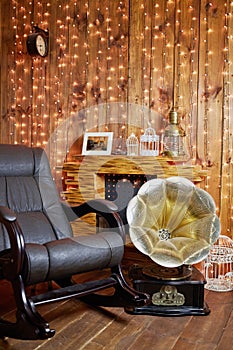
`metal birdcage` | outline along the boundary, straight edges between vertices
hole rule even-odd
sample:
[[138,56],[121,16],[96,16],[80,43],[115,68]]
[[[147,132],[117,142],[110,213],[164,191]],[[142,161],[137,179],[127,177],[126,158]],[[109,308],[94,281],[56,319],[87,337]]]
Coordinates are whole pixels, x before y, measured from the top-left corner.
[[208,256],[205,262],[205,272],[206,282],[205,288],[210,290],[222,292],[229,291],[233,290],[233,243],[232,239],[227,236],[220,235],[218,240],[216,242],[212,247]]
[[126,142],[127,150],[127,155],[132,156],[138,156],[138,152],[139,144],[138,139],[133,132],[128,138]]
[[144,134],[140,136],[140,155],[145,156],[158,156],[159,154],[159,136],[157,135],[156,134],[155,130],[151,127],[150,127],[146,129]]

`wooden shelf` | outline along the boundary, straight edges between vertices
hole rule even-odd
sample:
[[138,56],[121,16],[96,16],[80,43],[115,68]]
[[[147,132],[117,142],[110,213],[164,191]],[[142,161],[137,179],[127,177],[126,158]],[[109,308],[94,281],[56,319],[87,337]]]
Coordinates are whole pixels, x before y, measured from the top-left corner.
[[185,177],[196,183],[201,182],[206,175],[206,172],[202,170],[201,166],[193,165],[188,162],[183,161],[179,159],[175,161],[164,157],[138,156],[115,155],[105,156],[87,155],[89,156],[77,155],[73,156],[74,161],[64,163],[62,171],[63,170],[64,181],[63,183],[64,195],[66,199],[70,204],[74,203],[76,204],[94,198],[104,198],[104,180],[105,174],[130,175],[130,174],[139,175],[155,175],[159,178],[165,178],[173,176],[180,176]]

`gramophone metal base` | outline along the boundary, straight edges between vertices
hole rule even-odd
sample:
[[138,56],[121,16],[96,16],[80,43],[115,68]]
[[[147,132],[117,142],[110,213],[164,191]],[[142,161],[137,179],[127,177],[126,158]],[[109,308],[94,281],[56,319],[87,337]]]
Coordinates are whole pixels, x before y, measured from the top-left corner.
[[[135,265],[130,271],[130,278],[132,279],[134,288],[139,292],[141,292],[149,294],[151,298],[150,304],[140,307],[125,307],[125,312],[132,314],[143,314],[161,316],[175,316],[198,315],[208,315],[210,312],[208,305],[204,301],[204,285],[206,282],[200,271],[194,267],[187,268],[190,272],[189,276],[184,279],[180,278],[175,279],[167,278],[168,273],[166,271],[165,274],[166,278],[162,279],[155,278],[148,276],[148,271],[151,268]],[[157,266],[151,270],[157,270]]]

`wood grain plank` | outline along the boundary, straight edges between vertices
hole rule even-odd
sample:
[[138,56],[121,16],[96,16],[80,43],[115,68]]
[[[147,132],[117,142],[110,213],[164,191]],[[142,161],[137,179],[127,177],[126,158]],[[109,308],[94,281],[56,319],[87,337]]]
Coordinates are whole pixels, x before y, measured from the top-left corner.
[[[142,79],[143,65],[142,61],[143,39],[143,22],[144,24],[143,0],[137,0],[130,3],[130,22],[129,33],[130,37],[129,46],[129,58],[130,62],[129,73],[129,91],[128,102],[135,103],[142,105],[143,98],[142,85]],[[135,121],[133,117],[133,114],[129,113],[128,120],[128,124],[131,125],[135,124]],[[134,33],[134,36],[131,35]],[[128,131],[131,133],[131,130]],[[133,42],[130,41],[133,40]]]
[[229,40],[232,34],[233,25],[233,18],[229,14],[229,4],[226,4],[225,9],[226,14],[225,17],[225,24],[226,26],[224,32],[225,36],[224,59],[223,91],[222,98],[223,111],[222,115],[223,119],[222,128],[222,163],[220,164],[221,187],[220,212],[220,217],[222,225],[222,232],[226,233],[227,235],[231,236],[232,228],[232,213],[233,207],[230,202],[230,198],[233,198],[232,191],[232,186],[228,186],[233,182],[232,164],[231,157],[232,157],[233,133],[233,121],[231,117],[232,103],[230,96],[230,86],[232,86],[233,77],[232,77],[230,65],[230,53],[233,48],[232,44],[232,40]]
[[192,317],[175,318],[169,317],[166,318],[166,322],[161,322],[161,317],[152,317],[152,323],[147,327],[145,327],[143,332],[140,332],[139,336],[134,340],[129,348],[131,350],[135,349],[136,346],[140,346],[141,349],[149,349],[151,344],[156,344],[156,349],[161,350],[172,349],[177,339],[177,337],[189,323]]
[[110,324],[108,328],[104,329],[102,333],[98,337],[94,339],[97,344],[101,344],[104,348],[111,350],[118,348],[119,349],[129,349],[133,341],[141,331],[149,325],[152,320],[150,317],[140,316],[136,318],[131,315],[128,315],[124,313],[117,317],[114,322]]
[[0,42],[1,40],[0,49],[1,60],[0,77],[1,78],[0,85],[0,93],[1,99],[0,97],[1,117],[0,125],[1,139],[3,143],[12,142],[13,139],[11,133],[11,127],[12,123],[10,121],[8,114],[9,113],[10,97],[8,93],[8,86],[10,89],[10,82],[7,81],[7,77],[9,73],[8,68],[10,53],[13,48],[12,38],[11,37],[12,33],[12,29],[9,24],[10,16],[5,16],[6,13],[10,14],[10,3],[6,0],[2,1],[0,5],[1,10],[0,14],[1,24],[1,31]]
[[223,329],[223,330],[220,341],[219,341],[217,350],[230,350],[232,349],[233,339],[232,329],[233,325],[233,311],[232,311],[228,321]]
[[[219,156],[221,152],[222,132],[221,118],[222,106],[222,66],[223,62],[221,58],[224,46],[224,32],[218,29],[223,26],[224,16],[224,7],[220,1],[216,1],[214,5],[206,6],[201,2],[200,25],[200,47],[199,70],[199,108],[198,115],[199,113],[198,137],[197,141],[198,149],[198,156],[206,167],[210,170],[209,176],[203,184],[205,189],[210,192],[216,202],[219,204],[221,187],[220,184],[220,162],[218,162]],[[220,68],[216,73],[216,67]],[[202,144],[202,148],[198,146]]]
[[228,292],[223,294],[221,293],[209,292],[206,297],[206,300],[211,310],[210,316],[202,317],[193,317],[191,321],[188,326],[184,329],[174,347],[174,350],[184,349],[194,345],[194,349],[210,349],[219,344],[222,336],[222,333],[226,326],[231,315],[232,311],[232,293]]
[[199,52],[198,48],[199,42],[198,38],[199,36],[199,27],[198,25],[200,9],[200,1],[192,1],[192,4],[188,1],[180,1],[179,30],[179,62],[179,99],[178,108],[181,119],[182,127],[186,132],[191,158],[195,160],[196,158],[196,148],[195,146],[197,142],[196,138],[197,120],[197,97],[196,87],[198,83],[198,56]]
[[64,331],[66,330],[67,326],[71,326],[73,321],[78,318],[82,318],[85,313],[86,306],[79,303],[80,302],[76,303],[72,300],[67,302],[61,303],[58,308],[53,309],[48,313],[46,315],[46,319],[50,324],[50,328],[56,327],[56,336],[52,339],[55,341],[51,341],[51,339],[44,340],[39,340],[25,341],[10,339],[8,341],[9,345],[13,347],[16,350],[22,349],[22,343],[25,350],[30,350],[38,348],[47,350],[54,349],[54,347],[58,347],[62,345],[61,338]]
[[[219,0],[215,2],[214,6],[209,9],[208,14],[208,23],[210,30],[208,41],[208,81],[209,87],[208,92],[208,96],[209,110],[207,114],[207,138],[206,157],[207,166],[210,170],[211,192],[208,187],[206,188],[213,197],[217,204],[220,202],[221,192],[221,176],[220,178],[221,169],[220,162],[217,160],[221,157],[222,139],[222,124],[221,120],[223,101],[223,76],[222,72],[223,66],[222,54],[224,49],[224,31],[220,31],[219,28],[224,26],[225,8],[222,4]],[[219,69],[216,71],[216,66]]]

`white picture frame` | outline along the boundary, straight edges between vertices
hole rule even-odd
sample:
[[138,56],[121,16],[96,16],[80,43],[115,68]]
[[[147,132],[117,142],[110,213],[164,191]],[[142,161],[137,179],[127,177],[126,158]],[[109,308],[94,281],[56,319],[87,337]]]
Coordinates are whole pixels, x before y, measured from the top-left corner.
[[82,150],[82,155],[111,155],[113,138],[113,132],[86,132],[84,135]]

